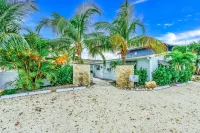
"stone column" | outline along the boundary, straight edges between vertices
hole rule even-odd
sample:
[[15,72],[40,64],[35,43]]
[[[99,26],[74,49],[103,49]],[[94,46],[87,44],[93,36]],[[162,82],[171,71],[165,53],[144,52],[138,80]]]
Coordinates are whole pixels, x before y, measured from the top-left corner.
[[90,80],[91,82],[90,75],[90,65],[78,64],[74,64],[73,67],[73,84],[75,85],[86,86],[90,86]]
[[133,65],[120,65],[116,67],[116,87],[119,88],[127,89],[128,88],[134,87],[134,83],[129,81],[130,74],[131,75],[135,74],[134,73],[134,69]]

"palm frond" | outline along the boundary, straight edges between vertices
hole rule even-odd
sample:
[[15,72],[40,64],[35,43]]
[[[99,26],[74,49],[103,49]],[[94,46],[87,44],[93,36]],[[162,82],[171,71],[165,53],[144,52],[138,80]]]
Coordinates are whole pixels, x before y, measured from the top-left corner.
[[37,10],[36,5],[35,7],[35,2],[30,0],[24,0],[26,1],[18,0],[9,1],[5,0],[0,0],[0,23],[1,25],[0,32],[6,32],[15,31],[16,28],[19,27],[22,22],[24,22],[26,16],[32,12],[33,11]]
[[139,21],[141,20],[135,19],[137,20],[133,20],[129,26],[128,31],[128,33],[126,34],[131,35],[133,32],[133,34],[137,32],[136,31],[137,27],[140,27],[142,30],[143,35],[145,33],[145,29],[144,25]]
[[13,33],[8,33],[6,34],[0,34],[0,49],[7,50],[7,51],[12,50],[20,51],[22,50],[26,50],[30,48],[30,47],[26,40],[21,36],[17,34]]
[[130,39],[128,43],[130,47],[132,46],[136,48],[140,47],[144,47],[152,49],[154,52],[158,54],[159,53],[163,53],[168,51],[166,44],[165,44],[161,41],[155,38],[147,36],[138,36],[136,37],[135,37],[131,39]]

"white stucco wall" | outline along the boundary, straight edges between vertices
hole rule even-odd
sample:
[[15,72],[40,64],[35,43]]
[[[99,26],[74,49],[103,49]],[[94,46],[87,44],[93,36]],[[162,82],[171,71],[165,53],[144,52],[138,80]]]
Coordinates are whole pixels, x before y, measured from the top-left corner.
[[[99,78],[111,80],[115,80],[116,79],[115,70],[116,69],[111,69],[111,71],[108,71],[108,68],[110,68],[110,62],[107,62],[105,67],[103,64],[98,64],[92,65],[93,75],[94,77]],[[100,70],[97,70],[96,67],[98,65],[100,65]]]
[[144,58],[145,59],[141,59],[137,60],[136,67],[137,71],[138,70],[142,68],[147,70],[147,74],[148,74],[147,80],[150,81],[151,79],[150,72],[149,63],[150,63],[148,59]]
[[108,68],[110,68],[110,62],[107,62],[105,68],[104,66],[103,77],[105,79],[112,80],[116,80],[115,69],[111,69],[111,71],[108,71]]
[[150,65],[149,69],[150,67],[149,72],[150,77],[149,78],[151,82],[153,79],[152,75],[154,71],[158,68],[159,64],[159,60],[164,60],[164,56],[161,55],[161,56],[154,57],[149,59],[150,63],[149,65]]
[[12,82],[16,80],[18,76],[18,73],[15,71],[8,71],[4,72],[0,72],[0,89],[12,89],[15,87],[11,86],[7,86],[5,85],[9,82]]
[[[93,76],[99,78],[103,78],[103,64],[97,64],[93,65]],[[99,65],[100,65],[100,70],[97,70],[96,66]]]

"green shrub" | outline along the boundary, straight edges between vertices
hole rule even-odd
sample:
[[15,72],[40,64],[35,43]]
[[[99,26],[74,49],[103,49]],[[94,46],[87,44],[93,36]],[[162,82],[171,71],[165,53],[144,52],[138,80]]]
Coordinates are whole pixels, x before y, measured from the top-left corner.
[[158,85],[166,85],[172,83],[172,76],[169,68],[161,66],[160,66],[154,71],[153,75],[153,79],[157,84]]
[[179,81],[180,77],[180,71],[176,70],[177,69],[173,66],[170,66],[169,69],[170,72],[172,77],[171,82],[171,83],[175,83]]
[[11,89],[7,90],[4,90],[2,94],[3,95],[10,95],[15,94],[19,91],[16,89]]
[[60,85],[71,84],[73,83],[73,67],[68,65],[64,66],[62,66],[57,69],[56,68],[55,74],[57,78],[57,80],[56,85]]
[[192,76],[192,71],[191,69],[186,67],[186,68],[181,70],[177,70],[174,66],[166,67],[161,66],[159,67],[154,71],[153,76],[153,80],[159,85],[168,85],[168,84],[180,82],[183,83],[191,80]]
[[139,75],[139,82],[136,83],[136,86],[145,85],[145,83],[147,80],[148,75],[147,74],[147,70],[145,69],[140,68],[139,70],[135,69],[134,72],[135,75]]
[[122,61],[118,60],[119,61],[112,61],[110,62],[110,66],[112,69],[116,68],[117,65],[122,65]]
[[189,68],[185,68],[187,69],[180,71],[180,75],[179,82],[183,83],[191,80],[192,76],[192,73],[190,69]]

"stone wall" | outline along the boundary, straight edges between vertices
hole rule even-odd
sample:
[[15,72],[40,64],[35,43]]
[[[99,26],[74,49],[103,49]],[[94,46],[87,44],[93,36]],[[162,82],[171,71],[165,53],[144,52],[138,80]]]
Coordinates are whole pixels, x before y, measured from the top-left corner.
[[134,87],[134,83],[129,81],[130,74],[131,75],[135,74],[134,73],[134,70],[133,65],[120,65],[116,67],[116,87],[121,88],[129,88]]
[[73,84],[75,85],[86,86],[90,86],[90,80],[91,82],[90,78],[91,80],[90,75],[90,65],[74,64],[73,67]]

